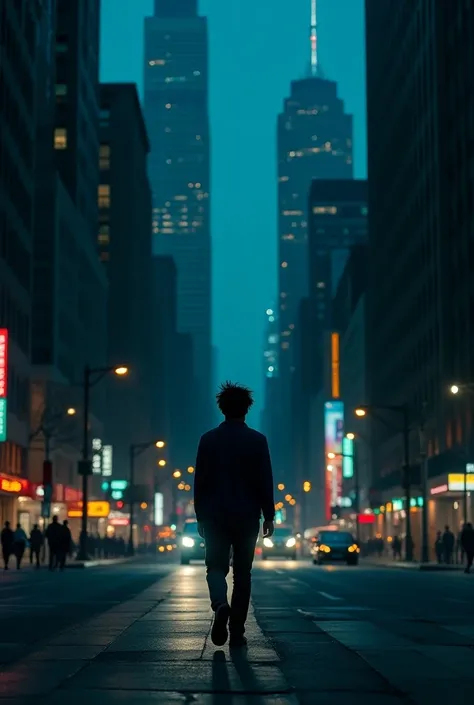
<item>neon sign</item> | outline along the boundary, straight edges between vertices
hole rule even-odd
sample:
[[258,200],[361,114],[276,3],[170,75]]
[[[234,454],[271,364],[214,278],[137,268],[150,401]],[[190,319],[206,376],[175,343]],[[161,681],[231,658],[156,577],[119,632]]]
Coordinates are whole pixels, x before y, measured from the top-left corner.
[[[344,434],[344,403],[340,401],[325,402],[324,414],[325,434],[326,481],[326,518],[330,520],[333,508],[338,506],[338,498],[342,496],[342,446]],[[329,454],[334,454],[334,459],[330,460],[329,465],[327,459]]]
[[0,490],[5,492],[14,493],[18,494],[22,492],[23,488],[23,483],[19,480],[13,479],[9,479],[1,476],[0,481]]
[[6,441],[7,437],[7,394],[8,372],[8,330],[2,327],[0,330],[0,442]]

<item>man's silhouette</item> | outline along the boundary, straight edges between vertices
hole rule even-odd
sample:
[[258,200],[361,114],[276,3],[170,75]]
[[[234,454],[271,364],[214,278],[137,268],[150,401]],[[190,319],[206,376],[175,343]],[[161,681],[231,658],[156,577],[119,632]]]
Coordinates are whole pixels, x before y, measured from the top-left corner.
[[[244,419],[253,403],[252,393],[245,387],[226,382],[221,388],[217,396],[217,403],[226,420],[219,426],[203,435],[200,439],[195,467],[194,506],[201,536],[205,537],[207,577],[212,608],[215,613],[211,636],[214,645],[223,646],[227,640],[229,623],[231,647],[245,646],[247,642],[244,635],[251,590],[251,571],[261,514],[264,518],[263,529],[264,536],[272,536],[274,529],[274,502],[272,469],[268,445],[265,436],[247,426]],[[228,603],[226,577],[228,573],[231,547],[233,556],[233,590],[231,607]]]

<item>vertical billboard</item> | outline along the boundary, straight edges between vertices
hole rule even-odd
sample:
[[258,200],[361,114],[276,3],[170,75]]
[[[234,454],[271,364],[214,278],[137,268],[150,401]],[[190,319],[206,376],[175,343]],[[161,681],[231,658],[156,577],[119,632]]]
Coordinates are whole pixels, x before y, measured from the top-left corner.
[[162,526],[164,521],[164,498],[162,493],[155,493],[154,498],[154,522],[155,526]]
[[[341,401],[329,401],[325,403],[324,414],[325,436],[326,487],[326,496],[325,500],[326,514],[327,519],[331,519],[332,514],[334,510],[338,505],[338,501],[342,494],[342,473],[344,426],[344,403]],[[335,456],[332,458],[327,458],[330,454]]]
[[94,438],[92,442],[92,471],[94,475],[100,475],[102,472],[102,440],[98,438]]
[[352,478],[354,474],[354,441],[344,436],[342,445],[343,459],[343,478],[345,479]]
[[104,445],[102,451],[102,476],[107,477],[112,476],[113,472],[113,450],[112,445]]
[[7,392],[8,370],[8,330],[2,327],[0,330],[0,442],[7,441]]

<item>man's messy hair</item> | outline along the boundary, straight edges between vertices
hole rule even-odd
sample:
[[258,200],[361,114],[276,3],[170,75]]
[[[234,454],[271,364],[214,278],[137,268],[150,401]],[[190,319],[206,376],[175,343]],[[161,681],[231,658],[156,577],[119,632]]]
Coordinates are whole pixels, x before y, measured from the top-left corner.
[[253,398],[253,394],[251,390],[244,386],[227,381],[220,385],[218,394],[216,396],[218,406],[223,415],[227,418],[232,418],[236,419],[245,417],[254,402]]

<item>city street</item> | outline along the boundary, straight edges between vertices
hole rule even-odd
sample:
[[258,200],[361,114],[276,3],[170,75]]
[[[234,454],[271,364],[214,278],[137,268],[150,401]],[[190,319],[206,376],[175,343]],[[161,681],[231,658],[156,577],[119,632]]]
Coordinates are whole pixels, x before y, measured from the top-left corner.
[[182,566],[159,559],[53,574],[46,571],[0,574],[0,702],[19,704],[79,705],[85,701],[89,705],[195,703],[199,705],[310,705],[317,702],[329,705],[463,704],[469,702],[474,686],[474,577],[458,573],[424,573],[417,571],[367,567],[330,566],[319,568],[307,562],[257,562],[254,571],[254,599],[248,625],[249,649],[241,653],[213,647],[209,635],[211,621],[203,565]]

